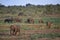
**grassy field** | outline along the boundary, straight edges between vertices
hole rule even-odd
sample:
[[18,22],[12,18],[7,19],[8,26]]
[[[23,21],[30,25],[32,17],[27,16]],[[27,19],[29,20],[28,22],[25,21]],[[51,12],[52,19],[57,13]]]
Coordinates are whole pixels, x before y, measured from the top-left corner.
[[[48,5],[44,6],[40,5],[42,6],[36,6],[33,5],[29,6],[18,6],[4,7],[0,7],[0,40],[60,40],[60,5]],[[11,36],[10,33],[10,26],[13,24],[21,26],[20,27],[20,35],[18,36]],[[22,22],[17,22],[13,21],[12,23],[4,23],[4,20],[7,18],[12,18],[10,17],[15,18],[22,19]],[[32,22],[31,24],[29,23],[24,22],[29,18],[30,18],[30,17],[34,19],[34,25]],[[49,29],[47,25],[46,27],[46,22],[50,22],[48,21],[52,22],[52,24],[50,28]],[[38,22],[41,18],[44,22],[45,23],[40,23]],[[20,14],[22,12],[23,15],[22,16],[18,16],[19,12]],[[53,10],[54,10],[54,11],[53,12]]]
[[[10,23],[4,23],[1,19],[0,22],[0,40],[60,40],[60,18],[53,18],[49,17],[51,18],[47,17],[40,17],[42,18],[34,18],[34,24],[25,23],[25,20],[27,20],[27,18],[22,18],[23,23],[22,21],[22,23],[19,22],[15,23],[16,22]],[[10,25],[13,25],[11,24],[20,25],[20,35],[18,36],[10,36],[10,27],[9,29]],[[53,24],[50,29],[47,28],[46,23],[48,21],[54,22],[53,23]],[[41,19],[45,22],[43,23],[39,23],[39,21],[38,23],[39,19]]]
[[[9,31],[5,30],[1,32],[0,30],[1,33],[0,34],[0,39],[3,40],[43,40],[41,39],[48,40],[58,40],[56,39],[60,40],[60,31],[59,33],[60,29],[48,29],[46,30],[21,30],[21,32],[19,36],[11,36],[9,35]],[[47,32],[47,30],[48,30],[48,31]],[[59,31],[58,32],[58,30],[59,30]]]

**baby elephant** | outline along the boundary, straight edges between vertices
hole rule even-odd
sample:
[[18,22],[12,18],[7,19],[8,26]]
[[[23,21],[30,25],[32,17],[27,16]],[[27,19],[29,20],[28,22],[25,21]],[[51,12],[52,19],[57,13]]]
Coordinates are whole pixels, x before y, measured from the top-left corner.
[[19,35],[20,33],[20,26],[16,25],[11,25],[10,28],[10,34],[13,35]]
[[53,22],[46,22],[46,24],[48,27],[49,29],[51,27],[52,23]]

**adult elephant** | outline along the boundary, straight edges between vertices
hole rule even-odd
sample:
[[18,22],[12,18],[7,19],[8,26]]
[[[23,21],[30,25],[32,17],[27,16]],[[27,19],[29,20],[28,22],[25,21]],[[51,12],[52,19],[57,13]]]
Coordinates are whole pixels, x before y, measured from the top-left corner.
[[19,35],[20,33],[20,26],[18,25],[11,25],[10,28],[10,35]]
[[14,21],[17,22],[22,22],[22,19],[17,18],[16,17]]
[[28,18],[27,21],[29,23],[34,23],[34,20],[32,18]]
[[12,23],[13,19],[10,19],[8,18],[4,20],[5,24],[7,21],[8,23]]

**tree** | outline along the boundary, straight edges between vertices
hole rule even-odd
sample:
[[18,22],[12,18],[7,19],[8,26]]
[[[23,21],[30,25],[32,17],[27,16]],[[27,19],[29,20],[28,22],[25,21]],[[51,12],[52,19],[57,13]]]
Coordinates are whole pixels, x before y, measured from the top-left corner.
[[27,6],[26,7],[30,6],[34,6],[35,5],[29,3],[25,5]]
[[5,7],[5,5],[2,5],[0,2],[0,7]]

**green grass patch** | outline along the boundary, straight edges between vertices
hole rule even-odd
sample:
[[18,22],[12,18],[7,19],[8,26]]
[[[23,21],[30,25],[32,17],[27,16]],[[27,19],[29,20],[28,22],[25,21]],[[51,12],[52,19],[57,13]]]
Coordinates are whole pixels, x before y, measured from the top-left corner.
[[60,23],[60,18],[56,18],[46,17],[41,18],[45,21],[44,22],[50,21],[57,24],[58,23]]
[[26,26],[27,25],[25,25],[20,28],[23,30],[35,30],[35,28]]
[[51,38],[60,37],[60,33],[50,33],[48,34],[35,34],[31,35],[31,38],[32,40],[40,38]]

